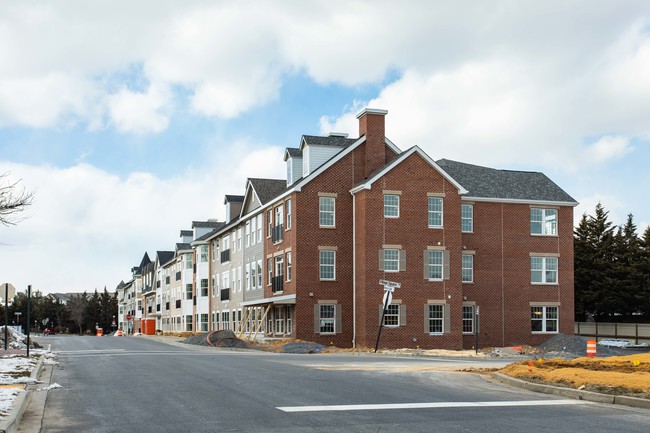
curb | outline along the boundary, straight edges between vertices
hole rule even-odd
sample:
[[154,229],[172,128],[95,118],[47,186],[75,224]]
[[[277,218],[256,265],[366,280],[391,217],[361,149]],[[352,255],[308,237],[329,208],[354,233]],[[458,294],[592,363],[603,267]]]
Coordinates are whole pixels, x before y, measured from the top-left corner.
[[536,392],[560,396],[593,402],[602,403],[623,405],[636,408],[650,409],[650,399],[646,399],[627,396],[618,396],[603,394],[587,391],[529,382],[499,373],[494,373],[494,377],[501,383],[520,388]]
[[[26,386],[24,390],[17,395],[6,419],[0,421],[0,433],[13,433],[17,430],[19,422],[27,406],[27,400],[28,394],[32,391],[28,391]],[[40,355],[36,366],[32,372],[30,378],[37,380],[42,370],[44,355]]]

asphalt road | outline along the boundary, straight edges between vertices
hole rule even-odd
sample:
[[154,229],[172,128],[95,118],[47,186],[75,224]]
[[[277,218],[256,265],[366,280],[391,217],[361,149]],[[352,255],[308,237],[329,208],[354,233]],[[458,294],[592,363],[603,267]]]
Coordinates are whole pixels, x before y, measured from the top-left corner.
[[147,337],[78,337],[57,336],[38,339],[51,345],[51,350],[59,353],[59,365],[54,367],[51,381],[62,387],[48,391],[41,432],[166,432],[183,433],[206,432],[410,432],[606,432],[647,433],[650,429],[650,411],[564,399],[507,387],[473,374],[443,371],[452,367],[498,366],[503,361],[485,362],[462,360],[339,355],[299,355],[219,350],[177,343],[172,345]]

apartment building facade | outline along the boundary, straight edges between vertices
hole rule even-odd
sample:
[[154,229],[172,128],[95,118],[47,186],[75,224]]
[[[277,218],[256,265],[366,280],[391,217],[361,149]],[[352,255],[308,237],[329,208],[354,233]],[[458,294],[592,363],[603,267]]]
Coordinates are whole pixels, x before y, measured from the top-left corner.
[[[443,159],[435,161],[417,146],[402,151],[385,136],[385,111],[366,109],[359,114],[359,139],[336,133],[326,137],[302,136],[298,147],[284,151],[287,179],[248,179],[243,196],[225,196],[227,221],[190,244],[177,244],[176,264],[182,264],[181,331],[234,330],[244,335],[300,339],[343,347],[373,347],[382,325],[381,347],[462,348],[485,346],[539,344],[557,332],[573,333],[573,209],[578,203],[542,173],[500,170]],[[384,310],[384,293],[392,288],[392,299]]]

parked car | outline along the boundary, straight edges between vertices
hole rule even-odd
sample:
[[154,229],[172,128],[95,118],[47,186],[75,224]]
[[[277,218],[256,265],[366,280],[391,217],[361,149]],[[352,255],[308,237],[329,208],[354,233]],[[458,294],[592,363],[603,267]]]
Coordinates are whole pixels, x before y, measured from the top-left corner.
[[46,335],[55,335],[56,333],[56,331],[48,328],[48,329],[43,330],[43,334]]

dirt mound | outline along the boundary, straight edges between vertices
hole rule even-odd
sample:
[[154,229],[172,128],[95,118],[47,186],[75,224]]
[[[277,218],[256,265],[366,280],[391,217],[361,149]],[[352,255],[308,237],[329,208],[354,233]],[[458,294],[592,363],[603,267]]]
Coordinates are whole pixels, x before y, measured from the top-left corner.
[[546,383],[580,389],[584,389],[596,392],[619,395],[631,395],[650,399],[650,353],[624,356],[616,356],[598,359],[581,357],[570,361],[562,359],[538,359],[518,362],[509,365],[502,369],[502,373],[528,381]]
[[[569,359],[586,356],[586,351],[587,341],[596,338],[562,334],[561,332],[537,347],[538,353],[546,357],[553,357]],[[606,347],[597,345],[597,357],[605,357],[623,355],[627,355],[631,353],[630,349],[626,349]]]
[[233,348],[249,348],[248,344],[243,340],[237,338],[233,331],[229,330],[222,330],[220,331],[216,331],[209,333],[203,333],[192,335],[181,341],[182,343],[206,346]]
[[320,353],[327,349],[327,347],[321,344],[310,342],[290,342],[285,344],[284,344],[282,348],[284,353],[308,354],[315,353]]

